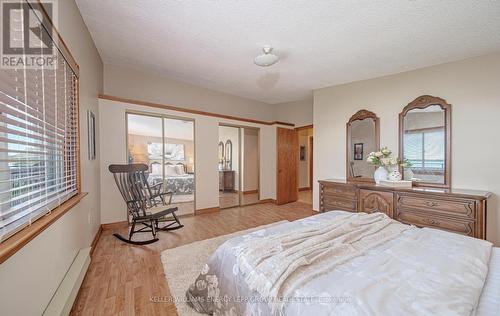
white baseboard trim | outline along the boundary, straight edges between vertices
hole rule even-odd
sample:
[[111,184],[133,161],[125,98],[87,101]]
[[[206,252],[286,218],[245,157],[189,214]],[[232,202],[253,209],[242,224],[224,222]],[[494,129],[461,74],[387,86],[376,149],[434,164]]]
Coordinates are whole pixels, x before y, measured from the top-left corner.
[[90,263],[90,252],[91,248],[87,247],[80,250],[74,260],[63,280],[59,286],[43,314],[48,316],[63,315],[69,315],[70,312]]

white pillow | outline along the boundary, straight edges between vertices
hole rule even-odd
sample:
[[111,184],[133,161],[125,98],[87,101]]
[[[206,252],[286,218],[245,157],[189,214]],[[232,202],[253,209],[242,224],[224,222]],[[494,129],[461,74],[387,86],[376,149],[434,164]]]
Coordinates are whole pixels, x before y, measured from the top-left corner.
[[162,172],[161,168],[161,164],[156,163],[152,163],[154,164],[151,164],[151,174],[156,175],[160,175],[160,177]]
[[182,165],[176,165],[177,173],[180,175],[185,175],[185,173],[184,166]]
[[178,176],[177,170],[176,166],[172,165],[166,165],[165,172],[167,177],[170,176],[170,177],[174,176]]

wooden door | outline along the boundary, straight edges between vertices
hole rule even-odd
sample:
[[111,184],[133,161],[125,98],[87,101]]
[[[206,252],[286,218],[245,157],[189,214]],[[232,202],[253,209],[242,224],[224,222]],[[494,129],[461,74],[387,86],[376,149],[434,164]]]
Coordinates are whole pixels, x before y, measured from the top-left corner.
[[277,198],[276,200],[278,205],[294,202],[298,200],[298,164],[299,156],[298,133],[297,131],[293,129],[277,128]]

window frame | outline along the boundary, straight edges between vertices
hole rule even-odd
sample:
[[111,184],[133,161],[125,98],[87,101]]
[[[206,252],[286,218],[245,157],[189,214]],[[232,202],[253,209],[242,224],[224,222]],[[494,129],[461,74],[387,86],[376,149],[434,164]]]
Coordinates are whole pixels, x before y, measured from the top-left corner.
[[444,146],[445,154],[444,180],[443,183],[438,183],[413,181],[413,185],[416,186],[438,188],[450,189],[452,180],[452,163],[451,154],[452,132],[452,124],[451,120],[452,116],[452,105],[445,100],[441,98],[429,95],[423,95],[418,97],[404,107],[402,111],[399,115],[399,157],[404,157],[404,145],[405,123],[405,117],[408,112],[413,109],[424,109],[431,106],[439,106],[443,109],[444,113],[445,148]]
[[[43,23],[40,25],[45,28],[55,46],[59,51],[68,65],[72,69],[75,76],[76,114],[76,147],[75,151],[76,167],[76,194],[58,206],[54,208],[48,213],[1,242],[0,243],[0,265],[4,262],[64,215],[83,199],[88,193],[82,192],[81,183],[81,169],[80,110],[80,89],[79,66],[67,46],[59,32],[53,23],[44,6],[40,0],[36,0],[34,3],[38,5],[39,10],[34,10],[33,1],[24,0]],[[36,14],[40,12],[43,16]]]

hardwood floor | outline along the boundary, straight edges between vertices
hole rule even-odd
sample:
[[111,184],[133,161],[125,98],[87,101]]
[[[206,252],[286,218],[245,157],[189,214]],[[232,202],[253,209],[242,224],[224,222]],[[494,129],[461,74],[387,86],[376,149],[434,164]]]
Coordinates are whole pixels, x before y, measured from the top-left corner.
[[303,191],[299,191],[298,196],[298,201],[301,202],[309,204],[312,204],[312,190],[307,190]]
[[160,242],[145,246],[134,246],[123,243],[113,236],[113,232],[127,233],[127,227],[116,228],[103,231],[95,249],[90,266],[70,315],[177,315],[174,303],[168,301],[152,302],[151,298],[157,297],[161,298],[170,297],[169,290],[160,260],[160,255],[163,250],[201,240],[283,220],[294,220],[317,214],[311,210],[311,205],[299,202],[279,206],[269,203],[242,207],[225,210],[216,213],[186,217],[181,219],[185,227],[177,231],[159,233]]

